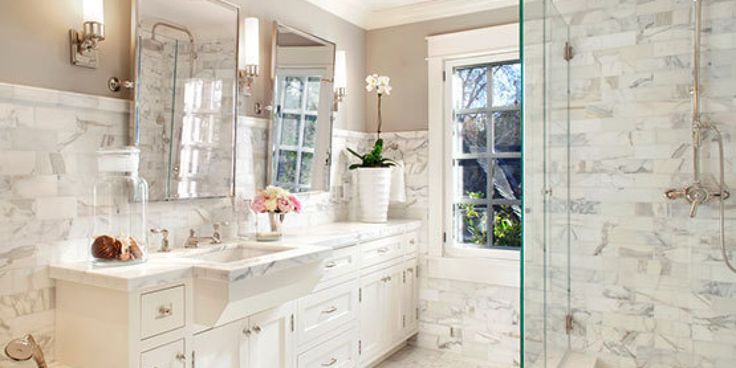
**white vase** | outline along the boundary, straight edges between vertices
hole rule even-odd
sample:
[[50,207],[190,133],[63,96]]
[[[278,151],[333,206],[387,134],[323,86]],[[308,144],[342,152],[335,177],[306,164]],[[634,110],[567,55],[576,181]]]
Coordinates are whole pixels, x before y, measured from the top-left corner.
[[359,220],[363,222],[374,223],[383,223],[387,221],[387,217],[390,197],[391,173],[391,168],[357,168],[360,203]]

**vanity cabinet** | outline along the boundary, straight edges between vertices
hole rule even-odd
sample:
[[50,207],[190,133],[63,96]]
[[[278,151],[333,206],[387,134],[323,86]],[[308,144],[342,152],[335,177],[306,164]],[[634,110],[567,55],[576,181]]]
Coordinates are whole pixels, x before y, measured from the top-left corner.
[[[143,284],[133,283],[135,275],[125,274],[124,284],[114,284],[114,276],[125,269],[111,269],[101,272],[106,278],[94,285],[81,278],[57,280],[56,336],[58,361],[74,368],[353,368],[370,367],[402,346],[417,330],[417,233],[403,232],[335,249],[326,259],[315,264],[315,285],[308,294],[266,309],[239,301],[228,305],[228,318],[221,323],[210,325],[199,323],[194,317],[201,306],[193,301],[199,296],[219,304],[221,295],[206,288],[195,288],[194,272],[184,271],[169,272],[165,265],[148,264],[140,267],[157,273]],[[259,285],[237,286],[239,292],[256,290]],[[298,273],[286,275],[296,281]]]

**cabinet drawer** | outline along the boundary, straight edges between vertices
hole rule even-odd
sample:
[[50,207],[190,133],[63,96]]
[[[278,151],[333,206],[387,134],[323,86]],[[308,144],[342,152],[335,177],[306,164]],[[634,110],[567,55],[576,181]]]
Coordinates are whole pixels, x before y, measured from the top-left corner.
[[370,267],[403,255],[403,236],[396,236],[364,243],[360,246],[361,267],[364,268]]
[[186,364],[185,345],[184,340],[179,340],[174,342],[164,345],[142,353],[140,368],[184,368]]
[[405,240],[406,254],[410,256],[410,257],[415,256],[418,252],[418,234],[415,232],[412,232],[405,234]]
[[352,273],[357,270],[357,266],[358,246],[350,246],[333,252],[333,256],[327,259],[324,264],[324,270],[322,280],[323,281],[331,280],[340,276]]
[[350,368],[357,367],[357,348],[358,344],[356,334],[353,330],[337,336],[299,355],[297,359],[297,368]]
[[357,316],[358,292],[358,285],[357,281],[353,281],[335,286],[313,294],[301,298],[298,303],[298,341],[300,345],[311,341],[320,336],[328,333],[338,327],[349,322],[356,320]]
[[183,327],[185,323],[185,293],[184,286],[182,285],[162,290],[159,290],[147,293],[141,295],[141,314],[140,312],[141,338],[143,339],[166,332]]

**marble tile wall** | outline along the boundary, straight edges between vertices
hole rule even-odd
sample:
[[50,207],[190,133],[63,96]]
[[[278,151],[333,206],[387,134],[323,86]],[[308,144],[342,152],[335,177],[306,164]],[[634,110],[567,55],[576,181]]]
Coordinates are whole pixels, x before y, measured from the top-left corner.
[[[599,356],[602,367],[688,367],[723,368],[736,366],[736,275],[726,269],[719,249],[717,204],[703,205],[695,219],[689,219],[687,203],[663,199],[664,189],[686,186],[692,182],[690,106],[693,0],[560,0],[555,3],[568,21],[576,55],[571,64],[571,212],[572,239],[570,252],[571,306],[575,321],[570,348]],[[724,130],[727,183],[732,187],[736,181],[734,144],[736,104],[736,0],[711,0],[703,2],[703,118]],[[717,153],[711,134],[705,141],[704,182],[713,185],[718,174]],[[726,210],[727,243],[732,251],[736,243],[734,205],[729,203]]]

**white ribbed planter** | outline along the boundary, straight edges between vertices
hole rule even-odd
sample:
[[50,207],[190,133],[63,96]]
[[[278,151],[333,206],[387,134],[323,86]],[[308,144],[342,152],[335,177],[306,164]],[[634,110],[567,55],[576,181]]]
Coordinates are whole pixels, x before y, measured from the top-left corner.
[[373,223],[382,223],[387,221],[387,216],[390,196],[391,176],[392,168],[359,168],[357,169],[360,204],[359,220],[364,222]]

